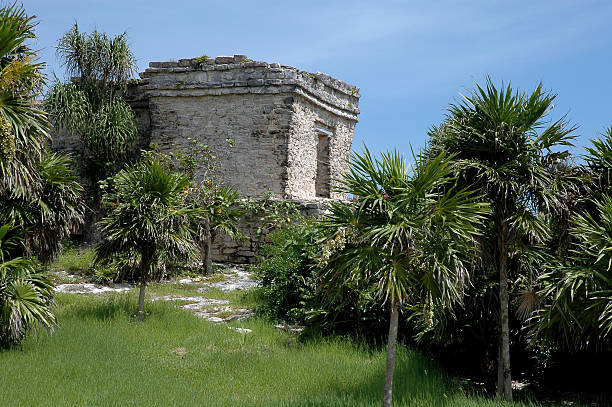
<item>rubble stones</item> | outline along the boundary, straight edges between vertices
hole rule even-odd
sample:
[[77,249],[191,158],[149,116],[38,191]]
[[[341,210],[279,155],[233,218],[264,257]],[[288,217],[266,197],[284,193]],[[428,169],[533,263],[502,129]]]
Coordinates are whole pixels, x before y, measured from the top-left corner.
[[88,283],[69,283],[67,284],[61,284],[56,286],[54,290],[59,293],[87,294],[99,294],[109,292],[121,292],[130,290],[131,286],[127,284],[115,284],[111,286],[105,286],[96,284]]

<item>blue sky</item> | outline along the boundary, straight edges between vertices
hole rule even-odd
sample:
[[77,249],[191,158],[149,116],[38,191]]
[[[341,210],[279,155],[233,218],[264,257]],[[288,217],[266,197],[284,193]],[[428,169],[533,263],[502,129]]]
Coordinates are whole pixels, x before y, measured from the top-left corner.
[[591,0],[569,1],[331,1],[268,1],[98,0],[25,0],[23,4],[28,13],[38,16],[36,48],[40,50],[41,59],[49,64],[49,70],[63,76],[63,69],[55,57],[56,40],[76,21],[83,30],[97,29],[112,34],[127,32],[141,72],[148,66],[148,62],[202,56],[245,54],[253,59],[292,65],[311,72],[324,72],[361,88],[360,121],[356,129],[354,148],[364,143],[376,151],[396,148],[407,153],[410,147],[420,148],[425,144],[427,128],[442,121],[447,106],[476,81],[481,82],[487,74],[497,82],[510,81],[520,89],[532,89],[541,81],[546,89],[558,94],[552,119],[564,115],[578,127],[575,153],[581,154],[585,145],[612,124],[612,2]]

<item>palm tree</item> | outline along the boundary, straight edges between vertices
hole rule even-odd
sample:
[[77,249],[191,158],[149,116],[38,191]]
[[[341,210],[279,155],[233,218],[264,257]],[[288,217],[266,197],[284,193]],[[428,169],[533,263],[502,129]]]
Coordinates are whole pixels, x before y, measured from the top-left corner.
[[201,215],[201,210],[192,208],[185,197],[189,192],[189,176],[172,171],[153,154],[148,154],[139,162],[121,171],[111,179],[111,191],[103,196],[103,202],[107,210],[106,216],[100,221],[102,239],[95,248],[95,263],[105,265],[126,257],[137,258],[139,266],[135,271],[140,285],[138,312],[139,318],[144,319],[144,302],[146,285],[152,277],[161,255],[180,259],[196,252],[197,248],[194,243],[195,231],[192,227]]
[[[38,108],[36,96],[40,93],[44,78],[41,72],[41,64],[35,62],[36,54],[27,47],[26,41],[35,37],[34,32],[35,23],[33,17],[27,16],[23,8],[15,5],[0,7],[0,226],[0,296],[0,345],[5,346],[19,341],[27,331],[40,325],[50,328],[55,324],[55,318],[50,308],[53,295],[53,286],[43,270],[39,268],[36,261],[21,255],[28,250],[23,244],[24,229],[32,225],[15,215],[34,204],[49,198],[43,185],[40,165],[45,161],[45,144],[49,136],[49,128],[45,113]],[[57,192],[63,188],[62,183],[56,183],[53,189]],[[71,216],[63,217],[60,222],[72,222]],[[48,214],[58,208],[49,208]],[[58,230],[50,230],[51,236]],[[57,239],[63,236],[53,236]]]
[[585,165],[576,169],[582,175],[574,185],[575,193],[569,197],[574,203],[567,215],[561,229],[566,241],[563,252],[549,260],[547,270],[539,279],[542,288],[539,296],[545,300],[542,307],[531,319],[531,326],[536,337],[543,337],[568,349],[584,349],[609,346],[612,327],[612,258],[609,254],[612,250],[612,126],[598,139],[592,140],[592,146],[586,148]]
[[76,24],[58,41],[57,54],[63,61],[68,74],[74,79],[67,83],[56,82],[50,89],[45,102],[45,106],[50,115],[52,123],[59,129],[63,129],[78,134],[91,154],[89,158],[104,162],[108,162],[124,157],[137,134],[134,112],[122,98],[128,82],[136,68],[135,60],[130,50],[125,32],[112,38],[95,30],[89,34],[81,32]]
[[411,169],[397,152],[383,154],[376,160],[365,147],[362,154],[353,155],[350,171],[340,181],[339,191],[353,196],[353,202],[332,202],[329,207],[331,212],[324,220],[324,228],[327,232],[328,243],[323,252],[323,260],[326,264],[321,278],[327,286],[340,288],[349,282],[361,286],[374,286],[382,302],[389,304],[390,318],[383,406],[392,406],[392,388],[399,314],[403,306],[421,304],[426,314],[436,305],[449,305],[459,300],[468,277],[464,264],[479,223],[487,212],[487,205],[478,202],[479,198],[467,191],[453,189],[452,166],[444,153],[430,160],[420,156],[415,158],[415,165]]
[[570,256],[550,262],[548,269],[539,279],[541,286],[540,297],[545,299],[545,303],[534,315],[531,320],[534,335],[550,340],[568,349],[608,348],[612,342],[610,334],[612,330],[612,255],[612,197],[605,195],[593,202],[597,208],[594,214],[586,213],[577,215],[572,221],[571,234],[577,241],[570,251]]
[[532,93],[521,93],[512,89],[510,85],[497,89],[488,77],[484,88],[477,84],[474,90],[448,109],[448,116],[441,126],[431,130],[430,153],[435,156],[442,150],[454,155],[458,177],[463,185],[471,185],[483,192],[492,208],[490,220],[493,227],[489,242],[493,267],[499,278],[499,347],[497,392],[508,401],[512,400],[509,329],[509,271],[510,259],[518,259],[524,247],[541,240],[547,236],[546,222],[542,214],[558,205],[557,180],[550,175],[550,170],[557,165],[563,164],[568,155],[567,151],[559,151],[561,147],[570,146],[572,128],[563,118],[550,123],[547,116],[552,108],[555,95],[545,92],[539,84]]
[[0,220],[6,220],[19,225],[26,229],[24,236],[26,249],[29,255],[36,255],[41,262],[48,263],[62,250],[62,240],[69,238],[72,233],[76,233],[83,222],[84,216],[84,206],[81,194],[83,189],[74,176],[71,166],[72,161],[69,156],[45,150],[42,157],[36,163],[37,174],[40,184],[40,194],[30,199],[8,196],[1,200],[3,205],[0,209]]
[[36,261],[29,258],[15,257],[12,252],[17,251],[22,242],[20,237],[15,234],[16,230],[10,224],[0,225],[0,346],[5,346],[19,342],[28,330],[40,325],[51,329],[57,322],[51,310],[53,295],[53,286],[47,276],[37,265]]
[[34,31],[35,23],[33,17],[27,16],[24,9],[15,5],[0,7],[0,196],[4,190],[17,197],[34,196],[40,192],[35,162],[41,156],[44,143],[49,136],[48,125],[45,113],[39,109],[35,97],[41,91],[44,78],[41,72],[42,64],[35,62],[36,54],[26,45],[26,41],[35,37]]

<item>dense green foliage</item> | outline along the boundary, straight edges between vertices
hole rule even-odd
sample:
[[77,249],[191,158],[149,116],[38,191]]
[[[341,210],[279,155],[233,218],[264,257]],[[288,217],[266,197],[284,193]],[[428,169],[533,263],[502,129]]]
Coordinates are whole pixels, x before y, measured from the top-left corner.
[[50,329],[56,322],[55,317],[51,310],[51,304],[53,296],[53,287],[46,273],[42,270],[34,259],[14,256],[15,252],[22,243],[21,237],[15,234],[15,230],[9,225],[0,225],[0,347],[17,343],[22,340],[28,330],[42,326]]
[[306,220],[275,231],[267,236],[268,241],[262,246],[260,252],[261,258],[255,269],[255,275],[261,284],[260,294],[262,298],[262,305],[259,311],[267,317],[284,321],[290,324],[304,324],[309,311],[320,306],[320,298],[316,294],[319,279],[318,274],[319,270],[317,260],[321,254],[317,240],[317,231],[314,222]]
[[353,284],[346,284],[342,289],[342,294],[331,297],[324,292],[324,287],[321,283],[322,266],[321,262],[323,234],[316,222],[311,219],[307,218],[293,222],[266,235],[266,241],[259,250],[260,256],[257,263],[253,268],[260,285],[258,292],[261,300],[258,311],[266,317],[282,321],[291,325],[300,325],[305,327],[304,336],[318,336],[322,334],[350,335],[370,344],[378,344],[384,341],[385,328],[388,324],[388,308],[378,302],[374,287],[360,287]]
[[40,94],[44,80],[41,70],[42,64],[36,62],[36,55],[25,42],[35,38],[33,18],[26,15],[24,8],[14,5],[0,7],[0,346],[18,343],[28,331],[39,326],[51,328],[56,321],[51,309],[53,293],[53,287],[46,273],[31,256],[36,256],[44,262],[51,260],[61,248],[61,240],[81,224],[82,216],[81,189],[72,176],[68,157],[48,152],[49,129],[46,114],[40,110],[36,98]]
[[0,218],[22,226],[26,229],[25,238],[26,247],[28,255],[36,255],[40,261],[47,263],[59,253],[62,247],[62,241],[68,238],[79,229],[84,220],[84,208],[82,195],[83,189],[77,181],[71,167],[72,161],[69,156],[44,150],[43,155],[35,160],[37,174],[39,186],[37,194],[32,196],[19,196],[11,194],[2,199],[3,206],[0,210]]
[[587,192],[581,197],[573,197],[580,203],[571,208],[566,228],[568,244],[560,250],[559,255],[547,258],[547,272],[539,278],[540,290],[539,295],[542,300],[542,306],[531,320],[535,338],[542,338],[569,349],[608,349],[612,341],[610,334],[612,330],[612,258],[610,254],[612,247],[612,201],[610,175],[612,168],[612,127],[599,139],[593,140],[592,147],[587,148],[586,163],[582,176],[574,182],[579,185],[574,189]]

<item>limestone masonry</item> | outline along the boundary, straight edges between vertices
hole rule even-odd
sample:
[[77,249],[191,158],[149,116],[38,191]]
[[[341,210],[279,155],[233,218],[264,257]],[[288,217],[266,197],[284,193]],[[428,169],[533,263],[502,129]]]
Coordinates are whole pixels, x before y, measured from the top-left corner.
[[[162,151],[169,151],[179,146],[188,146],[188,136],[209,145],[220,157],[220,170],[225,182],[238,188],[244,195],[257,196],[270,191],[278,198],[298,199],[323,198],[343,198],[330,190],[334,178],[346,169],[358,116],[359,89],[324,74],[303,72],[294,67],[264,62],[250,62],[243,54],[230,57],[183,59],[176,62],[151,62],[148,69],[140,75],[142,79],[130,92],[132,105],[136,111],[143,143],[156,143]],[[233,148],[228,147],[227,138],[236,141]]]

